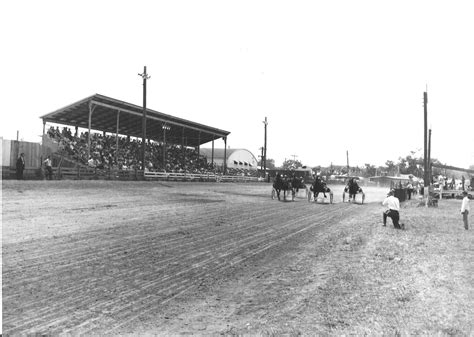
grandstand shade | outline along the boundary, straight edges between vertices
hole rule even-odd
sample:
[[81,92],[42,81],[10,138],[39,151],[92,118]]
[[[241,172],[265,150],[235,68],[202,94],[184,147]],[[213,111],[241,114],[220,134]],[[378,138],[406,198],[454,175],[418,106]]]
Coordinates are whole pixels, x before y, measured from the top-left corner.
[[[96,94],[40,117],[43,121],[43,125],[47,122],[95,130],[141,138],[142,136],[142,125],[143,109],[142,107],[98,94]],[[226,138],[230,132],[197,123],[155,111],[147,108],[146,138],[162,143],[164,139],[164,131],[161,127],[165,124],[170,127],[166,132],[166,143],[177,144],[193,147],[221,138]]]

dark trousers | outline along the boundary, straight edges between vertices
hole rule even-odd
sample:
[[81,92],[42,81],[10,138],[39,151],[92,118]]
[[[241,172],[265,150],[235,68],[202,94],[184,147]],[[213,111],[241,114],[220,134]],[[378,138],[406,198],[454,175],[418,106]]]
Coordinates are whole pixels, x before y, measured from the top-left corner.
[[51,166],[46,166],[46,178],[50,180],[52,180],[53,176],[53,171]]
[[398,211],[389,209],[383,213],[383,224],[386,225],[387,216],[388,218],[389,216],[392,220],[394,227],[398,229],[401,229],[401,227],[399,223],[399,213]]
[[411,200],[411,196],[413,191],[412,189],[407,189],[408,199],[409,200]]
[[16,174],[16,176],[18,180],[22,180],[23,178],[23,170],[21,169],[17,169]]
[[463,220],[465,229],[468,230],[468,215],[469,213],[466,209],[466,212],[465,210],[463,214],[462,212],[463,216]]

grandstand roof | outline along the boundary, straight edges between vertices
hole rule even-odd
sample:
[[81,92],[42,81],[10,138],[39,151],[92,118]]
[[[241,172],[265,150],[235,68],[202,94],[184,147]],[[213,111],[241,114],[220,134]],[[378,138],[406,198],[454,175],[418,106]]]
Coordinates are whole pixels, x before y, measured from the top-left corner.
[[[64,125],[77,126],[81,128],[89,128],[89,121],[90,111],[92,110],[90,125],[91,129],[113,133],[117,132],[117,119],[119,123],[118,133],[122,135],[127,135],[138,138],[142,137],[142,125],[143,107],[98,94],[96,94],[40,117],[44,123],[49,122]],[[147,108],[147,116],[146,137],[159,142],[163,141],[164,136],[163,125],[167,125],[169,128],[166,132],[166,143],[182,144],[193,147],[221,138],[227,137],[230,132],[194,122],[169,115],[153,110]]]

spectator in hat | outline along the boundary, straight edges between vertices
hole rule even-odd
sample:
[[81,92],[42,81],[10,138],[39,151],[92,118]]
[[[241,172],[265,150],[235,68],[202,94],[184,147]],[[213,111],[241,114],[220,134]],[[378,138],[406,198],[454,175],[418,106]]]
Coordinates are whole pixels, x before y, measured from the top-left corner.
[[405,229],[405,225],[402,223],[401,225],[399,222],[400,217],[399,213],[400,207],[399,199],[398,198],[394,196],[394,189],[390,190],[386,197],[382,203],[383,206],[387,206],[388,208],[387,210],[383,212],[383,226],[387,226],[386,225],[387,216],[391,218],[395,229]]
[[18,180],[22,180],[23,178],[23,172],[25,168],[25,164],[24,153],[21,153],[19,158],[17,159],[16,166],[16,175]]
[[468,230],[468,217],[470,209],[469,202],[468,193],[467,191],[463,191],[462,194],[463,194],[463,198],[461,208],[461,213],[463,216],[463,220],[465,229]]

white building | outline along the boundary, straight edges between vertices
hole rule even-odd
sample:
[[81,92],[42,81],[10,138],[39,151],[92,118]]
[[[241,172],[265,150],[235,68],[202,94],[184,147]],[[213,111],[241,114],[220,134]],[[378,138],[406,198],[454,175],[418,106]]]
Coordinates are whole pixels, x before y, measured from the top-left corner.
[[[227,149],[226,152],[227,160],[226,164],[228,169],[231,168],[247,170],[256,170],[258,169],[256,157],[247,149]],[[218,149],[214,148],[214,155],[213,162],[218,166],[223,166],[224,162],[224,149]],[[206,157],[208,162],[211,163],[212,159],[212,148],[200,148],[200,154]]]

